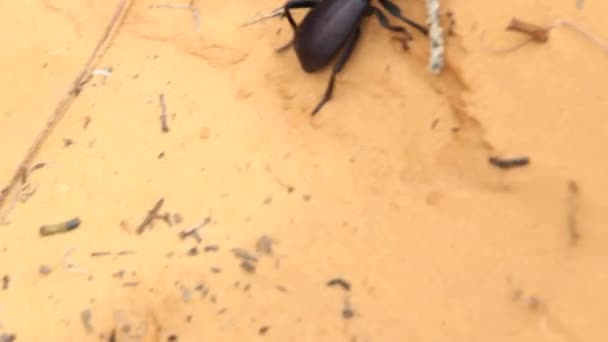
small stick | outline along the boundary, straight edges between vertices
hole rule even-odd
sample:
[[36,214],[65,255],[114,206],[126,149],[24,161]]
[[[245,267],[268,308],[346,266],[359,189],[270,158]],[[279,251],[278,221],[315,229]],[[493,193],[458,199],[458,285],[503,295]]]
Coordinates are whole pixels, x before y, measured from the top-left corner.
[[161,109],[160,122],[161,120],[161,128],[162,132],[166,133],[170,131],[169,130],[167,120],[167,116],[166,105],[165,101],[164,94],[161,93],[159,96],[159,101]]
[[568,200],[568,223],[569,233],[571,245],[575,246],[580,238],[580,234],[578,230],[577,223],[578,200],[579,190],[577,183],[573,180],[568,181],[568,189],[569,193]]
[[202,239],[198,233],[198,230],[211,222],[211,218],[207,217],[202,222],[195,226],[187,229],[183,230],[179,235],[182,240],[190,236],[192,236],[197,242],[198,243],[202,242]]
[[548,39],[548,28],[543,27],[523,21],[515,17],[514,17],[509,24],[506,29],[508,30],[515,31],[527,34],[531,37],[538,42],[546,42]]
[[504,158],[496,157],[489,157],[488,162],[497,167],[504,169],[509,169],[515,167],[521,167],[525,166],[529,164],[529,157]]
[[142,233],[154,220],[160,217],[159,212],[164,202],[164,198],[160,198],[151,210],[149,210],[147,215],[143,222],[138,226],[137,231],[136,231],[138,235]]
[[584,29],[572,21],[565,19],[557,19],[545,27],[540,27],[540,26],[524,22],[514,17],[511,22],[507,27],[507,30],[517,31],[530,35],[527,39],[510,47],[502,49],[494,49],[487,47],[484,38],[484,31],[480,38],[484,49],[490,52],[499,54],[512,52],[524,46],[532,41],[542,42],[543,43],[547,41],[549,31],[558,26],[566,26],[580,33],[590,40],[601,49],[608,54],[608,41],[607,41]]
[[330,287],[334,286],[338,286],[342,287],[345,291],[350,291],[351,287],[350,283],[345,280],[341,278],[335,278],[330,280],[325,284]]
[[54,224],[50,224],[41,226],[39,232],[41,236],[46,236],[59,233],[64,233],[76,229],[80,225],[81,221],[78,217],[74,218],[64,222]]

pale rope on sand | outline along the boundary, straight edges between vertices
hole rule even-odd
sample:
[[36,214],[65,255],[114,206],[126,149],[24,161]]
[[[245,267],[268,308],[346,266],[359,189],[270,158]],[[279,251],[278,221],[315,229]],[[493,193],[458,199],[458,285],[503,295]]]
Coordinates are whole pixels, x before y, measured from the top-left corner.
[[75,79],[70,87],[59,102],[47,121],[45,126],[42,130],[36,137],[33,143],[26,153],[22,161],[19,165],[8,185],[4,188],[0,194],[0,210],[5,203],[7,198],[11,193],[21,178],[23,173],[27,171],[31,163],[39,150],[50,134],[52,130],[67,110],[72,102],[79,94],[84,83],[88,80],[87,76],[91,78],[91,70],[103,46],[108,40],[112,32],[118,25],[122,14],[130,1],[128,0],[121,0],[101,37],[84,67]]
[[430,26],[429,34],[430,38],[430,50],[429,67],[432,73],[439,74],[443,68],[444,64],[444,50],[443,31],[440,25],[439,20],[440,15],[439,0],[427,0],[426,2],[428,22]]

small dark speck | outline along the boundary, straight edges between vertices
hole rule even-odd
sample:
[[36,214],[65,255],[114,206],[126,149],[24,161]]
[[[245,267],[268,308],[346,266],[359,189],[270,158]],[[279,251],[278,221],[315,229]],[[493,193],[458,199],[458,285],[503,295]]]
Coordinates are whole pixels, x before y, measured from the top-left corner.
[[185,322],[190,323],[192,320],[192,315],[187,315],[185,319]]
[[250,284],[246,284],[243,289],[244,292],[246,292],[250,290],[251,286]]
[[67,147],[75,143],[74,142],[73,140],[69,138],[67,138],[63,139],[64,148],[65,147]]
[[265,198],[264,203],[266,205],[268,205],[272,203],[272,198],[273,197],[269,196]]
[[216,273],[221,273],[221,269],[217,267],[212,267],[211,270],[211,272]]
[[44,63],[42,66],[42,68],[44,68],[48,67],[48,63]]
[[434,129],[437,125],[439,123],[439,119],[437,118],[435,119],[434,119],[431,125],[431,129]]
[[345,319],[350,319],[354,317],[354,311],[352,309],[348,308],[344,308],[342,311],[342,317]]
[[49,266],[45,265],[41,265],[39,268],[39,274],[42,275],[46,275],[50,274],[52,270]]
[[194,256],[198,254],[198,249],[196,246],[191,248],[188,251],[188,255],[190,256]]
[[134,80],[135,80],[139,78],[139,74],[134,74],[130,77]]
[[251,273],[255,272],[255,269],[256,267],[254,263],[248,260],[243,260],[240,265],[242,269],[249,273]]
[[164,158],[165,154],[165,152],[160,152],[158,155],[158,159],[160,159]]
[[280,285],[279,285],[277,286],[276,287],[276,288],[278,291],[286,293],[287,291],[287,290],[284,286]]
[[225,308],[220,308],[222,309],[218,310],[217,314],[219,315],[223,314],[228,310]]
[[8,289],[10,282],[10,277],[8,275],[4,275],[2,279],[2,289],[4,290]]
[[173,335],[169,335],[167,339],[168,342],[177,342],[178,340],[178,339],[177,335],[171,334]]
[[262,326],[258,331],[259,335],[264,335],[268,332],[269,328],[268,326]]
[[219,246],[217,245],[209,245],[204,247],[204,252],[215,252],[219,250]]
[[455,133],[459,132],[461,128],[459,127],[454,127],[450,130]]
[[216,301],[216,297],[215,295],[211,295],[210,298],[211,303],[216,303],[217,299]]
[[302,199],[305,201],[310,201],[311,199],[311,195],[305,194],[302,196]]

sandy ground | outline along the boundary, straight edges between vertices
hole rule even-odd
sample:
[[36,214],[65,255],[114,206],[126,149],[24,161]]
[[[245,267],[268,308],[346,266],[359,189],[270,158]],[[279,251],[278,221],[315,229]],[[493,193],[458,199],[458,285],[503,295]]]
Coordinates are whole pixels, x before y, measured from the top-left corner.
[[[504,29],[513,16],[543,25],[565,17],[606,38],[608,2],[589,0],[578,10],[575,0],[504,1],[464,0],[442,1],[443,9],[455,12],[455,36],[447,37],[448,67],[439,78],[427,72],[428,42],[417,33],[408,52],[374,21],[366,21],[359,46],[337,82],[335,96],[314,119],[308,115],[324,90],[330,73],[304,74],[292,50],[280,56],[272,52],[291,38],[288,22],[274,19],[243,28],[239,24],[282,4],[276,1],[201,1],[198,27],[187,9],[150,8],[156,2],[135,0],[96,68],[112,68],[110,77],[96,76],[85,86],[34,159],[45,166],[30,173],[18,202],[12,194],[2,209],[5,225],[0,226],[0,332],[15,334],[18,341],[108,341],[113,330],[117,341],[507,341],[606,341],[608,309],[608,217],[608,160],[604,151],[608,137],[608,55],[579,33],[563,27],[552,30],[547,44],[530,44],[510,54],[488,54],[480,39],[493,48],[505,48],[526,37]],[[1,76],[0,81],[0,188],[9,182],[22,158],[93,49],[119,1],[27,0],[0,2]],[[491,166],[489,156],[530,156],[530,166],[507,171]],[[77,230],[41,238],[39,226],[74,218],[83,220]],[[172,225],[158,219],[140,235],[135,231],[153,205],[163,197],[161,214],[170,213]],[[425,21],[423,1],[397,0],[409,17]],[[246,271],[232,249],[241,248],[257,256],[253,272]],[[202,243],[178,233],[209,218],[211,222],[199,230]],[[170,132],[161,133],[159,96],[165,95]],[[265,235],[274,241],[271,255],[256,251],[256,240]],[[568,216],[575,215],[579,241],[573,246]],[[351,291],[325,285],[335,277],[349,282]],[[568,191],[569,179],[579,184],[578,197]]]

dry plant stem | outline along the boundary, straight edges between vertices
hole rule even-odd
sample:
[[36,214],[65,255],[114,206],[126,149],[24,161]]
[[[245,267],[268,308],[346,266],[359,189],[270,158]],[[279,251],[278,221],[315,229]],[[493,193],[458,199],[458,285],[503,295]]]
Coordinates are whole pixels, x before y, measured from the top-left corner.
[[535,40],[539,42],[546,42],[548,39],[548,29],[537,25],[525,22],[517,18],[512,18],[510,23],[506,29],[508,30],[515,31],[527,34]]
[[550,30],[558,26],[566,26],[580,33],[592,41],[592,42],[606,53],[608,53],[608,42],[571,21],[566,19],[557,19],[549,25],[545,27],[541,27],[537,25],[527,23],[515,18],[513,18],[507,29],[508,30],[521,32],[530,35],[527,39],[510,47],[502,49],[493,49],[486,46],[484,39],[484,35],[482,32],[481,41],[483,48],[492,53],[497,53],[499,54],[512,52],[524,46],[532,41],[536,41],[542,43],[548,41],[548,34]]
[[109,22],[91,55],[83,68],[73,82],[72,85],[57,105],[55,109],[49,117],[45,126],[37,136],[33,143],[26,153],[23,159],[5,190],[0,193],[0,208],[1,210],[7,198],[19,181],[21,173],[28,169],[31,163],[52,130],[67,110],[72,102],[79,94],[83,85],[86,81],[86,77],[89,75],[101,48],[108,40],[112,32],[118,25],[119,21],[127,6],[128,0],[120,0],[115,12]]

